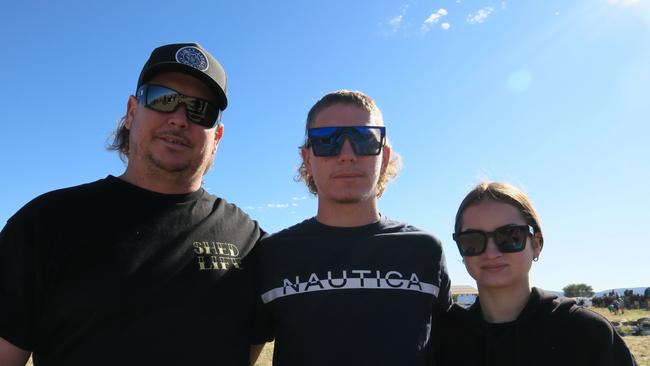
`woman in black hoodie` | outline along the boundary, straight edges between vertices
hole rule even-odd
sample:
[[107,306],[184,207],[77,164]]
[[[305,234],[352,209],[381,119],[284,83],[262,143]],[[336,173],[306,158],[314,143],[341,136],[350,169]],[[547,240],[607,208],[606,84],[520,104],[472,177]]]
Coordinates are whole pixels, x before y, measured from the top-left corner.
[[604,317],[576,305],[573,300],[558,298],[530,285],[529,272],[533,262],[539,259],[544,243],[540,220],[529,199],[522,191],[508,184],[498,183],[481,183],[468,194],[460,205],[456,217],[454,238],[469,273],[476,281],[480,296],[468,310],[454,304],[433,332],[434,340],[433,364],[440,366],[456,365],[479,366],[543,365],[592,366],[620,366],[637,365],[623,341]]

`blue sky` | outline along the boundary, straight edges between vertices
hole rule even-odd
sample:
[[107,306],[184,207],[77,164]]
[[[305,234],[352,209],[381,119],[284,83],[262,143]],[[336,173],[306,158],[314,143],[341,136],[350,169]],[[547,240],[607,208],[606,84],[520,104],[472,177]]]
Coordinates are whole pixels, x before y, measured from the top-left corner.
[[213,169],[206,175],[206,189],[242,207],[270,233],[315,215],[316,201],[302,184],[293,181],[307,110],[325,93],[342,88],[361,90],[374,97],[382,110],[394,149],[402,155],[405,169],[380,200],[381,213],[431,231],[442,240],[453,284],[473,284],[451,239],[456,208],[468,190],[482,179],[510,181],[530,194],[542,218],[547,244],[532,274],[532,284],[555,291],[571,283],[584,282],[599,290],[617,287],[650,286],[648,225],[650,136],[650,5],[647,0],[507,1],[432,0],[426,1],[287,1],[283,2],[229,1],[48,2],[28,0],[4,4],[0,17],[0,32],[4,35],[0,61],[0,103],[3,113],[0,225],[26,202],[47,191],[121,174],[125,167],[115,154],[104,150],[106,139],[125,110],[127,96],[133,93],[141,67],[154,47],[167,43],[197,41],[220,59],[228,74],[229,106],[224,115],[225,132]]

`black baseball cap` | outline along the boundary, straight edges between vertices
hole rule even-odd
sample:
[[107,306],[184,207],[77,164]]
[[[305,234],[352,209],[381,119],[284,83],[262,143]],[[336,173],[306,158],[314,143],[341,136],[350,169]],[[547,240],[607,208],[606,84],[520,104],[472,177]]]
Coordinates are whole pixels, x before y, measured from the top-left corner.
[[218,106],[222,111],[227,107],[226,86],[226,76],[225,71],[219,62],[208,52],[200,45],[196,43],[180,43],[164,45],[154,49],[142,70],[138,80],[137,89],[142,85],[159,73],[172,71],[184,73],[197,78],[203,82],[214,92],[217,97]]

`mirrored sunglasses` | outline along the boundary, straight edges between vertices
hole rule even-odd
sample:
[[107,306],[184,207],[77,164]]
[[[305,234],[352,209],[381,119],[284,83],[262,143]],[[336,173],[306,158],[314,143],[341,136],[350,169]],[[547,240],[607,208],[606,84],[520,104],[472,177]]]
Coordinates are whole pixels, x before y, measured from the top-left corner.
[[184,95],[170,88],[154,84],[144,84],[138,89],[136,97],[139,103],[148,108],[163,113],[169,113],[173,112],[178,108],[180,104],[184,104],[187,118],[192,122],[207,128],[213,128],[220,122],[222,111],[217,107],[208,101],[203,99]]
[[306,147],[311,147],[315,156],[324,157],[338,156],[346,138],[350,141],[355,154],[359,156],[366,156],[377,155],[381,152],[385,142],[386,131],[384,126],[348,126],[344,127],[327,127],[309,128],[307,132],[307,142]]
[[462,232],[453,234],[453,239],[457,244],[461,256],[477,256],[486,251],[488,238],[493,238],[498,250],[503,253],[511,253],[523,251],[525,247],[528,236],[531,236],[535,233],[531,225],[509,225],[498,228],[491,232],[487,232],[478,230],[469,230]]

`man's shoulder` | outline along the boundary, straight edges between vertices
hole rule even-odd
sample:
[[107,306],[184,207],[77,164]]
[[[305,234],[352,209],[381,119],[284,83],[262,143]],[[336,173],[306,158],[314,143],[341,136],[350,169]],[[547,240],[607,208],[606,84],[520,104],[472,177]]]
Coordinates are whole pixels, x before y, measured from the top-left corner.
[[230,225],[234,229],[240,228],[243,229],[243,225],[249,225],[253,227],[257,230],[261,231],[261,235],[267,235],[259,226],[259,223],[253,219],[243,210],[235,204],[229,202],[225,199],[206,192],[207,194],[203,198],[211,201],[212,209],[212,217],[221,221],[220,225]]
[[203,199],[213,202],[214,210],[220,210],[226,215],[230,215],[244,219],[252,220],[248,214],[245,211],[235,204],[230,202],[226,199],[222,197],[209,193],[206,191],[202,198]]
[[25,225],[31,226],[37,223],[43,224],[48,223],[56,225],[56,223],[69,222],[79,217],[90,217],[91,215],[83,208],[95,206],[97,197],[106,196],[101,193],[106,179],[101,179],[97,181],[54,190],[44,193],[32,199],[15,212],[7,221],[3,230],[7,230],[10,228],[19,228]]
[[42,194],[36,197],[23,206],[22,210],[40,209],[58,204],[59,203],[68,203],[76,201],[82,201],[97,195],[97,194],[107,187],[107,178],[74,186],[57,189]]
[[389,234],[401,235],[406,237],[421,238],[421,240],[429,240],[439,245],[441,243],[439,239],[432,233],[426,230],[420,228],[411,224],[401,221],[392,219],[388,217],[382,216],[382,233]]
[[90,182],[83,183],[76,185],[57,189],[44,193],[38,197],[59,197],[63,196],[67,198],[74,195],[83,195],[89,193],[94,192],[98,190],[105,189],[111,185],[111,176],[103,178]]
[[382,225],[382,229],[386,231],[405,232],[422,233],[426,233],[426,231],[404,221],[396,220],[386,216],[382,216],[380,222]]
[[266,243],[291,239],[297,237],[308,235],[314,235],[317,231],[317,223],[315,218],[311,218],[281,230],[268,236],[263,240]]

